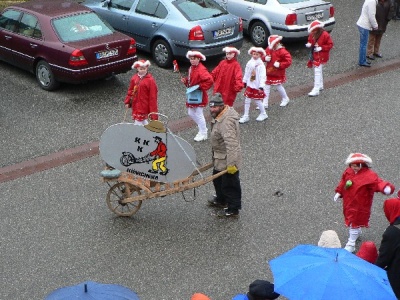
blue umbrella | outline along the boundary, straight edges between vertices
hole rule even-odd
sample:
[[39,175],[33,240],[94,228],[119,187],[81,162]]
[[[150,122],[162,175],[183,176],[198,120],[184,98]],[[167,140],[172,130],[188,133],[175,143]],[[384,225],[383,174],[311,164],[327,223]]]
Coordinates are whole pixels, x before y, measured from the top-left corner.
[[269,262],[274,278],[274,285],[275,291],[283,295],[291,300],[336,300],[351,299],[364,300],[362,299],[386,300],[397,299],[391,287],[387,277],[386,271],[341,248],[325,248],[312,245],[299,245],[291,250],[273,259]]
[[86,281],[77,285],[60,288],[54,291],[45,298],[45,300],[101,300],[139,300],[138,296],[133,291],[126,287],[120,285],[112,284],[104,284],[90,281]]

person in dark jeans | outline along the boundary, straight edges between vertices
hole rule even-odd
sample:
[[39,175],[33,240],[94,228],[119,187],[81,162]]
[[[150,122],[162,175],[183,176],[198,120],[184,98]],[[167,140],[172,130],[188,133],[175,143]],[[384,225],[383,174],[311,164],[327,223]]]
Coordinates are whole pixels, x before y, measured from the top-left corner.
[[239,115],[232,107],[225,105],[220,93],[216,93],[209,102],[210,109],[210,113],[213,118],[211,125],[211,142],[213,157],[213,174],[216,174],[227,169],[227,173],[214,179],[213,182],[216,194],[212,198],[208,200],[208,205],[212,207],[224,208],[216,214],[219,217],[238,217],[241,206],[241,188],[239,176],[239,170],[241,163],[241,151],[239,139]]

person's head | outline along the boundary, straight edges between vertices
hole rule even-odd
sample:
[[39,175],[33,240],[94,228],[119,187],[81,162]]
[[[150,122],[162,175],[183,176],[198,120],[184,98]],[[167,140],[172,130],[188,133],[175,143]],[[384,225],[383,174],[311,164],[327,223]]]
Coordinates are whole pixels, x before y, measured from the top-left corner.
[[324,26],[325,25],[321,22],[317,20],[316,20],[312,22],[311,22],[308,27],[308,33],[312,33],[314,31],[318,29],[319,30],[323,28]]
[[374,242],[370,241],[366,241],[362,243],[359,250],[356,254],[359,257],[373,264],[374,264],[378,256],[378,251],[376,246]]
[[222,96],[220,93],[217,93],[213,95],[209,102],[210,112],[211,116],[214,118],[215,118],[221,113],[225,106],[223,101]]
[[360,153],[351,153],[346,160],[345,163],[347,165],[351,168],[352,168],[355,173],[357,173],[361,168],[366,167],[370,167],[368,166],[372,163],[372,159],[368,156],[364,154]]
[[145,75],[148,71],[148,67],[151,65],[149,61],[147,60],[138,60],[133,64],[132,69],[136,69],[139,75],[141,76]]
[[197,66],[200,62],[201,61],[205,61],[206,59],[206,58],[201,52],[193,50],[186,52],[186,58],[188,58],[192,66]]
[[256,60],[266,55],[266,53],[264,49],[260,47],[251,47],[248,52],[252,57],[252,59]]
[[392,199],[385,200],[383,207],[385,215],[390,224],[393,225],[395,222],[396,221],[400,220],[400,199],[396,198],[392,198]]
[[154,140],[156,144],[157,143],[161,142],[162,138],[158,136],[154,136]]
[[327,231],[323,231],[318,242],[318,246],[328,248],[341,248],[341,243],[337,234],[334,230],[325,230]]
[[192,295],[190,300],[212,300],[209,297],[201,293],[196,293]]
[[231,60],[236,57],[240,54],[240,52],[237,48],[230,46],[223,48],[223,53],[224,51],[226,55],[226,59],[228,60]]
[[270,35],[268,38],[268,47],[271,49],[275,49],[280,45],[280,41],[281,41],[283,37],[278,35]]
[[277,298],[281,295],[279,294],[274,292],[274,284],[270,283],[269,281],[263,280],[256,280],[249,285],[249,290],[247,294],[248,299],[251,300],[272,300]]

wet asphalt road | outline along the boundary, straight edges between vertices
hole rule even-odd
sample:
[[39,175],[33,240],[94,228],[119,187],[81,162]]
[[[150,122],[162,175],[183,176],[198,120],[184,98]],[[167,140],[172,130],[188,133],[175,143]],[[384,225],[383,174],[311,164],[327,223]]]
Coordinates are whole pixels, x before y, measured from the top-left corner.
[[[143,300],[188,299],[193,292],[203,292],[215,300],[228,300],[237,293],[246,291],[249,283],[258,278],[274,281],[268,266],[269,260],[300,243],[316,244],[323,229],[337,230],[343,245],[346,238],[340,203],[333,203],[334,189],[344,168],[344,160],[351,151],[366,152],[374,161],[373,167],[381,177],[399,185],[399,121],[399,71],[395,70],[325,90],[317,99],[304,96],[293,99],[288,108],[270,107],[268,121],[255,123],[256,112],[252,112],[252,122],[240,127],[244,161],[241,177],[243,192],[243,208],[239,220],[220,220],[212,216],[213,210],[205,206],[205,200],[213,190],[210,184],[196,190],[196,199],[191,191],[185,193],[186,203],[180,194],[144,202],[138,213],[132,218],[116,218],[106,207],[105,198],[108,188],[97,175],[104,165],[98,156],[0,184],[1,196],[1,274],[0,299],[41,299],[55,288],[88,280],[122,284],[135,290]],[[79,86],[64,85],[55,93],[41,91],[32,75],[0,63],[1,95],[0,125],[2,132],[0,167],[6,166],[98,140],[102,132],[110,125],[122,121],[124,114],[122,102],[131,74],[121,75],[110,81],[102,81]],[[335,1],[337,25],[332,34],[335,44],[330,61],[324,72],[325,78],[357,70],[358,33],[355,24],[363,1],[353,1]],[[185,117],[183,88],[180,84],[178,74],[155,67],[151,69],[159,86],[159,109],[173,120]],[[312,83],[312,72],[305,67],[307,52],[302,43],[286,45],[294,57],[294,64],[288,71],[288,88]],[[376,195],[369,229],[365,230],[363,239],[379,242],[387,223],[382,211],[383,195]],[[391,22],[382,41],[383,62],[398,58],[400,22]],[[209,162],[210,144],[205,142],[193,144],[200,162]],[[247,51],[251,45],[246,41],[240,59],[243,67],[248,58]],[[190,142],[196,132],[193,128],[179,134]],[[212,60],[205,64],[211,70],[219,60]],[[277,190],[284,192],[282,197],[273,196]],[[187,64],[181,64],[181,70],[186,71]],[[140,58],[149,57],[139,53]]]

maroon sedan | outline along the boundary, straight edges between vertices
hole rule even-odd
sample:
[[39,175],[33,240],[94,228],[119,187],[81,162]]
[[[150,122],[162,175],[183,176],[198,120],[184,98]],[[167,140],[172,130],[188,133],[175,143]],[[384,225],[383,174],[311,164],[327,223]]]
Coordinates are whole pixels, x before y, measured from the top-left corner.
[[116,31],[108,24],[103,21],[90,9],[77,3],[66,1],[42,1],[35,0],[7,7],[0,16],[0,59],[34,73],[41,88],[50,91],[58,87],[59,82],[78,83],[104,78],[120,73],[129,71],[133,63],[137,60],[135,40],[122,33]]

